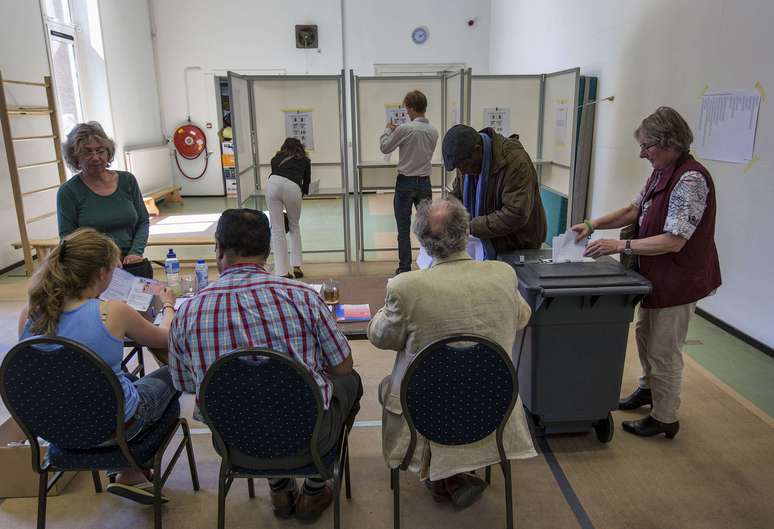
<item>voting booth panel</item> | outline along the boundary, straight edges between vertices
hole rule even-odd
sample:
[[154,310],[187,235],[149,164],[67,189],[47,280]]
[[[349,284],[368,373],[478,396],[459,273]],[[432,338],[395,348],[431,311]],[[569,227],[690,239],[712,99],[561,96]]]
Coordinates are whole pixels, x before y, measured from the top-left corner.
[[567,200],[573,193],[573,184],[578,98],[579,68],[545,75],[543,95],[542,140],[540,152],[539,178],[543,190],[563,198],[560,202],[565,211],[550,211],[552,217],[564,217],[565,225],[560,227],[560,234],[567,226],[567,221],[570,217],[571,203]]
[[[368,256],[377,259],[387,259],[397,255],[397,230],[392,209],[392,193],[395,187],[397,174],[398,150],[388,155],[381,153],[380,138],[388,121],[399,124],[408,120],[402,101],[407,93],[417,89],[427,97],[428,103],[426,114],[428,120],[439,130],[439,138],[432,160],[431,186],[440,193],[445,177],[442,166],[441,138],[444,131],[447,108],[445,97],[445,76],[417,76],[359,77],[351,73],[351,81],[355,129],[353,143],[353,156],[356,166],[355,180],[356,192],[356,252],[358,259],[363,260]],[[373,236],[367,242],[364,235],[366,231]],[[379,196],[369,196],[377,191]]]
[[312,164],[312,180],[319,180],[319,188],[343,191],[341,138],[342,134],[341,115],[341,86],[339,77],[317,79],[311,76],[307,78],[294,78],[286,79],[275,77],[256,78],[252,80],[257,151],[259,161],[260,189],[265,189],[271,170],[270,161],[287,137],[297,137],[304,143]]
[[477,130],[487,127],[492,127],[499,133],[507,137],[518,133],[519,139],[530,156],[534,160],[538,159],[538,146],[540,119],[541,75],[517,76],[503,75],[481,76],[473,75],[471,80],[470,107],[470,125]]
[[[441,132],[444,109],[442,98],[442,77],[431,77],[417,76],[415,77],[357,77],[357,122],[360,141],[358,159],[361,163],[384,163],[386,160],[380,149],[379,139],[383,132],[387,121],[387,114],[390,109],[402,106],[403,97],[410,91],[419,90],[427,97],[428,103],[426,118]],[[433,162],[442,163],[440,140],[433,155]],[[397,164],[397,151],[392,154],[390,163]]]
[[235,165],[235,172],[237,180],[237,194],[239,206],[243,206],[252,199],[257,186],[257,174],[254,157],[252,141],[252,120],[251,97],[249,87],[249,81],[244,77],[228,71],[229,92],[232,109],[232,122]]
[[[439,144],[442,143],[443,137],[447,131],[455,125],[465,123],[465,86],[466,78],[465,69],[452,73],[445,72],[443,81],[444,85],[444,129],[441,133],[439,139]],[[449,188],[454,178],[456,171],[447,171],[442,167],[443,175],[443,185],[444,191]]]
[[[334,208],[341,219],[342,247],[324,248],[314,244],[303,244],[304,253],[342,254],[345,262],[350,259],[350,224],[346,149],[347,119],[343,99],[343,72],[338,75],[304,76],[241,76],[229,71],[229,82],[231,87],[237,185],[240,205],[264,210],[268,209],[265,191],[271,171],[271,160],[288,136],[297,138],[304,144],[312,163],[310,191],[305,200],[328,201],[336,206],[332,208],[320,201],[317,210],[327,216]],[[315,223],[313,231],[320,228],[320,223]],[[328,218],[322,225],[330,225]],[[302,214],[302,232],[305,221]]]
[[452,73],[446,73],[443,80],[444,86],[444,95],[445,103],[444,107],[445,115],[444,121],[445,127],[444,132],[457,124],[464,123],[464,89],[465,75],[464,70]]

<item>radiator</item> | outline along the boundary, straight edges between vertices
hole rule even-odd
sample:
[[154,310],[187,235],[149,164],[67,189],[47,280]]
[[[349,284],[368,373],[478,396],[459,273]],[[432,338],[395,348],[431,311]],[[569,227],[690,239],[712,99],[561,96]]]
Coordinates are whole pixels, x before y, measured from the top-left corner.
[[170,147],[166,144],[161,145],[125,149],[124,153],[126,170],[130,172],[136,177],[142,193],[148,193],[174,184],[173,179]]

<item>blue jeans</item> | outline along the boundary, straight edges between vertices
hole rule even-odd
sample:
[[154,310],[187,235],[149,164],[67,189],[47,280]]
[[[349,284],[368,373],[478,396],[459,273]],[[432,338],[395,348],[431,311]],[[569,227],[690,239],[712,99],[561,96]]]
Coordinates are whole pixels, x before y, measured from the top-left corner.
[[127,442],[141,433],[145,429],[152,427],[162,416],[173,399],[179,397],[179,393],[174,388],[168,366],[164,366],[158,369],[134,382],[139,398],[138,406],[133,417],[134,421],[130,427],[125,431]]
[[[139,401],[135,412],[131,419],[132,423],[130,427],[125,429],[125,437],[127,442],[138,436],[144,430],[153,426],[162,416],[173,399],[177,399],[180,394],[174,388],[168,366],[164,366],[139,379],[132,381],[138,392]],[[101,444],[100,447],[115,446],[117,443],[115,437]]]
[[[179,398],[180,393],[174,388],[168,366],[164,366],[133,382],[138,392],[139,399],[136,411],[132,418],[133,422],[129,428],[125,429],[125,437],[128,442],[142,433],[145,429],[150,428],[161,418],[172,400]],[[115,446],[118,442],[113,438],[99,445],[102,447]],[[116,475],[120,469],[107,469],[108,475]]]
[[421,177],[407,176],[399,174],[397,178],[394,197],[394,211],[398,233],[399,269],[403,271],[411,270],[412,257],[410,235],[412,206],[417,207],[422,200],[432,199],[432,189],[429,177]]

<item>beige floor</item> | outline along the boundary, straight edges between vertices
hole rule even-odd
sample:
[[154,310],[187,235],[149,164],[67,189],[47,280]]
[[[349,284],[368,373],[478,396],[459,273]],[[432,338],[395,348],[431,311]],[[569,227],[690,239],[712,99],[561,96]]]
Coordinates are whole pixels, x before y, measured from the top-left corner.
[[[593,435],[551,437],[549,444],[595,529],[771,529],[774,525],[774,502],[770,501],[774,483],[774,421],[689,360],[686,367],[682,430],[675,440],[635,438],[622,432],[619,421],[639,414],[616,412],[616,436],[609,445],[601,445]],[[353,499],[342,504],[342,526],[346,528],[387,528],[392,526],[392,504],[389,479],[380,451],[379,405],[376,400],[376,384],[391,368],[394,353],[379,350],[364,341],[351,342],[355,363],[364,380],[365,393],[357,424],[351,436]],[[88,528],[135,529],[152,527],[152,510],[106,494],[94,494],[89,474],[81,472],[60,496],[49,499],[48,526],[53,529]],[[185,460],[179,461],[164,492],[172,500],[164,508],[164,526],[169,529],[215,528],[218,460],[204,425],[194,423],[194,443],[202,490],[193,493]],[[492,485],[477,504],[462,512],[455,512],[449,505],[435,504],[414,475],[402,474],[403,528],[459,528],[486,529],[504,526],[503,483],[501,474],[495,468]],[[545,529],[580,527],[543,455],[513,464],[517,527]],[[257,482],[257,498],[249,500],[244,482],[237,482],[227,500],[227,528],[298,527],[297,521],[281,522],[273,518],[265,482]],[[17,315],[26,291],[26,280],[20,278],[0,283],[0,341],[13,341]],[[34,528],[36,499],[26,498],[0,501],[0,529]],[[391,269],[395,263],[367,263],[359,266],[317,265],[307,267],[309,278],[351,274],[380,275]],[[635,349],[630,338],[623,388],[629,391],[638,371]],[[313,527],[331,527],[332,517],[330,510]],[[193,397],[183,396],[184,414],[190,418]]]

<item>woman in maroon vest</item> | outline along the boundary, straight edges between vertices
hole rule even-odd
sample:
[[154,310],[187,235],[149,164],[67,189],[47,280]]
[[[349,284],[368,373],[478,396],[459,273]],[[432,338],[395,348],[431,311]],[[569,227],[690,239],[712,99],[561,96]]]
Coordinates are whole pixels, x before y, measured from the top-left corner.
[[697,301],[713,293],[721,284],[718,256],[714,240],[716,201],[714,185],[708,170],[688,153],[694,136],[685,120],[672,108],[661,107],[641,122],[634,135],[640,146],[640,157],[648,160],[653,168],[652,174],[634,201],[625,207],[604,216],[573,226],[579,240],[590,235],[596,229],[614,229],[637,223],[639,235],[633,240],[598,239],[587,245],[586,256],[597,257],[617,253],[638,256],[639,272],[652,282],[652,290],[641,305],[636,326],[636,339],[642,370],[638,388],[630,395],[619,402],[619,409],[632,410],[647,405],[651,406],[651,415],[639,420],[622,422],[625,431],[642,436],[651,436],[663,433],[670,439],[680,430],[677,413],[680,403],[683,363],[681,350],[686,338],[689,321]]

